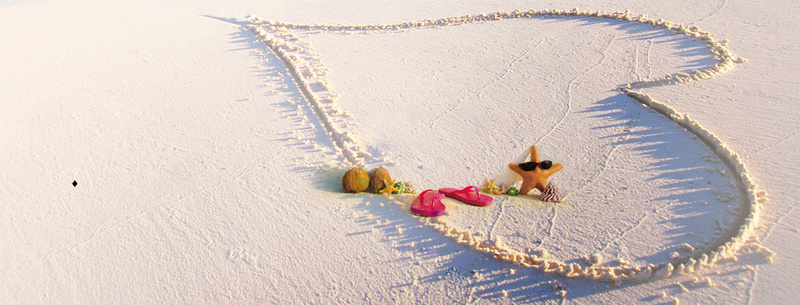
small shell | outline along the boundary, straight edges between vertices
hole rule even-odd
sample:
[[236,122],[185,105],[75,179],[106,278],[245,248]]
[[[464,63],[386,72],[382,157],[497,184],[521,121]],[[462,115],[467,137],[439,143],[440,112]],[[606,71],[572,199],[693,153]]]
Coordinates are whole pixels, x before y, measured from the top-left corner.
[[414,194],[415,194],[418,192],[416,186],[410,181],[406,181],[405,184],[406,190],[405,188],[405,193]]

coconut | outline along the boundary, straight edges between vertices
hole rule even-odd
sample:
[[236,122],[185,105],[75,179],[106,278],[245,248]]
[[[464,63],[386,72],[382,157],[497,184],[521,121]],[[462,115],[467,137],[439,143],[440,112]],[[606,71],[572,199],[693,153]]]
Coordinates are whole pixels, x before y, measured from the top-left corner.
[[372,173],[369,177],[369,185],[367,190],[372,193],[377,193],[386,186],[386,183],[391,183],[392,179],[389,173],[385,168],[381,166]]
[[357,193],[362,192],[366,190],[370,184],[370,180],[369,176],[366,171],[357,167],[353,167],[345,173],[342,179],[342,185],[345,191],[352,193]]

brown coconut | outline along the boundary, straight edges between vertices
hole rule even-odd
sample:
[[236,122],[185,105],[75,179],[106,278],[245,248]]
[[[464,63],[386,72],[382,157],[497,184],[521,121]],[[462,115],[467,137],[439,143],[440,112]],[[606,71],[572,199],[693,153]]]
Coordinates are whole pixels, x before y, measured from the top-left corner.
[[352,193],[357,193],[362,192],[366,190],[370,183],[369,176],[366,171],[357,167],[353,167],[345,173],[342,179],[342,185],[345,191]]
[[385,168],[381,166],[370,174],[369,186],[366,190],[372,193],[377,193],[386,186],[385,182],[391,183],[392,179],[389,173]]

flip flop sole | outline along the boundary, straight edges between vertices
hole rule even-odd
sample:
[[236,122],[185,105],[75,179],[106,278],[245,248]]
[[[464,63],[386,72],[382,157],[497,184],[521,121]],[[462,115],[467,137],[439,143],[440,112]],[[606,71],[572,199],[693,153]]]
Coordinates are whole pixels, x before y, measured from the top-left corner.
[[487,206],[492,204],[493,198],[487,195],[482,195],[478,194],[480,199],[468,198],[463,194],[464,190],[460,190],[452,188],[443,188],[438,191],[446,196],[446,197],[458,200],[464,203],[476,206]]
[[[442,194],[438,194],[426,195],[427,191],[420,194],[411,205],[410,209],[412,213],[420,216],[431,217],[442,216],[445,212],[446,208],[441,201],[444,197]],[[434,193],[431,190],[430,193]]]

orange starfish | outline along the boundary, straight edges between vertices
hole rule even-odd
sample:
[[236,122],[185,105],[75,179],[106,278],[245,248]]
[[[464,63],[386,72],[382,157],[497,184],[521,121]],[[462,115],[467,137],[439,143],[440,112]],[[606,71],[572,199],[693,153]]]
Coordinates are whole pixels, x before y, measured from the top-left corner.
[[[547,179],[548,177],[562,169],[562,164],[554,164],[548,169],[543,169],[539,166],[532,170],[528,171],[522,169],[518,163],[510,163],[509,168],[513,171],[521,176],[523,180],[519,193],[521,195],[527,194],[534,188],[536,188],[543,193],[548,184]],[[541,161],[539,157],[537,147],[534,145],[531,149],[531,162],[541,163]]]

